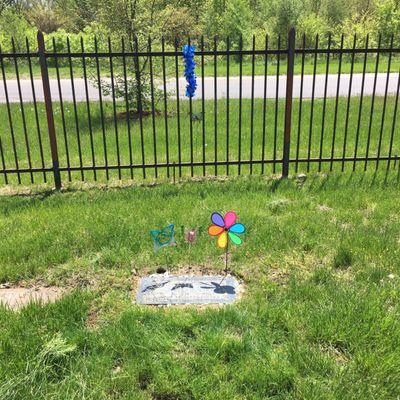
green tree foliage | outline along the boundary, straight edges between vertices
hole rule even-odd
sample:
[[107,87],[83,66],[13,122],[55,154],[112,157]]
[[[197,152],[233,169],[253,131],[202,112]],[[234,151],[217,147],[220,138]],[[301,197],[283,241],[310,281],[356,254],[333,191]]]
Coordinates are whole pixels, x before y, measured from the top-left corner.
[[[113,36],[124,36],[131,38],[136,35],[145,41],[149,35],[156,38],[164,36],[167,45],[172,46],[176,36],[180,37],[205,35],[207,40],[217,35],[223,41],[229,34],[232,46],[237,47],[241,36],[249,42],[253,33],[262,38],[267,32],[273,39],[279,35],[286,36],[288,29],[293,26],[297,28],[299,37],[304,31],[309,38],[307,43],[312,43],[316,34],[325,37],[330,33],[336,40],[339,33],[363,35],[369,32],[375,36],[380,31],[385,41],[389,41],[392,33],[398,42],[400,35],[400,0],[217,0],[0,0],[0,26],[6,26],[11,12],[11,26],[19,25],[16,31],[17,36],[21,26],[25,23],[27,29],[33,26],[49,33],[60,30],[70,33],[81,33],[94,24]],[[14,29],[6,27],[1,33],[2,37],[7,36]],[[16,16],[26,22],[17,21]]]
[[11,38],[15,38],[14,39],[16,50],[21,51],[26,50],[26,37],[32,41],[35,40],[36,34],[36,29],[31,26],[28,22],[22,15],[17,13],[11,8],[6,8],[3,12],[0,19],[0,43],[2,47],[2,50],[6,52],[12,50],[11,42]]
[[377,0],[376,7],[376,13],[377,29],[382,35],[383,39],[388,43],[392,34],[394,35],[395,39],[395,43],[399,44],[400,22],[400,1],[396,0]]
[[328,33],[330,32],[329,25],[325,18],[321,16],[314,13],[311,13],[306,15],[302,15],[299,19],[298,25],[298,29],[299,43],[302,42],[302,37],[304,33],[306,40],[305,47],[313,47],[315,44],[315,38],[317,34],[321,38],[319,42],[321,46],[325,45],[325,41],[327,40]]
[[223,27],[225,35],[230,37],[231,48],[239,48],[240,38],[243,37],[244,44],[245,46],[251,37],[252,31],[252,15],[250,9],[248,0],[229,0],[226,5],[226,9],[223,15]]

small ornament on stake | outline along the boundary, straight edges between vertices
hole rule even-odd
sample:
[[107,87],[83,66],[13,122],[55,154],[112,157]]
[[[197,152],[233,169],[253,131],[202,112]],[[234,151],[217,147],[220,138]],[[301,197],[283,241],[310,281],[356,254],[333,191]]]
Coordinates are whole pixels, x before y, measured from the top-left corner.
[[[161,249],[165,247],[174,246],[176,245],[176,243],[174,235],[174,226],[175,225],[171,224],[166,227],[160,230],[151,230],[150,233],[152,239],[154,244],[154,252],[156,253]],[[167,254],[166,256],[166,264],[168,264]]]
[[175,246],[176,244],[175,238],[174,235],[174,226],[175,225],[171,224],[166,227],[160,230],[151,230],[150,232],[154,245],[154,251],[156,252],[162,248],[170,246]]
[[189,229],[185,230],[185,241],[190,244],[190,245],[195,243],[197,239],[198,231],[196,228],[191,228],[193,229]]
[[191,263],[192,265],[191,258],[191,251],[192,245],[196,242],[198,233],[198,231],[196,228],[192,228],[190,229],[186,229],[185,232],[185,242],[189,244],[189,268],[191,268]]
[[245,225],[236,222],[237,218],[236,212],[228,211],[223,218],[219,213],[215,212],[211,214],[211,220],[213,224],[209,226],[208,231],[209,235],[214,236],[218,236],[217,242],[217,246],[222,249],[225,249],[225,275],[220,283],[224,280],[228,272],[229,241],[237,245],[242,245],[242,239],[237,235],[245,232]]

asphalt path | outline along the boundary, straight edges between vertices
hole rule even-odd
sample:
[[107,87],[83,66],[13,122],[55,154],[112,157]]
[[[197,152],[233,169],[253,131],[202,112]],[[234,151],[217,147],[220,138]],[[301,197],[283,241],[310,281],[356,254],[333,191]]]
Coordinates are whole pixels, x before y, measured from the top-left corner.
[[[335,97],[338,89],[338,74],[329,74],[327,80],[325,74],[315,75],[315,82],[312,75],[304,75],[302,98],[307,99],[312,97],[313,89],[315,98],[323,98],[325,93],[327,97]],[[204,99],[214,99],[215,84],[217,88],[217,99],[227,98],[227,92],[229,87],[229,98],[238,99],[240,95],[240,77],[230,77],[228,81],[226,77],[205,77],[204,82]],[[251,76],[242,76],[242,98],[251,98],[254,92],[254,98],[264,98],[264,76],[254,76],[254,85]],[[357,96],[361,95],[363,74],[353,74],[352,80],[350,74],[341,74],[338,96],[348,96],[350,83],[352,81],[351,85],[350,96]],[[286,94],[286,76],[282,75],[278,80],[276,76],[267,76],[266,98],[275,98],[277,93],[278,98],[284,98]],[[85,83],[82,78],[74,78],[75,98],[77,102],[86,101]],[[21,95],[24,102],[29,102],[33,101],[32,85],[30,80],[20,80]],[[17,80],[7,80],[7,86],[9,101],[14,103],[20,101],[18,85]],[[61,79],[60,83],[63,101],[73,101],[73,91],[70,79]],[[387,73],[378,73],[376,83],[375,94],[382,97],[386,92]],[[371,95],[374,91],[374,73],[366,73],[364,83],[364,95]],[[387,88],[388,94],[396,94],[398,79],[398,73],[390,73]],[[89,81],[88,88],[88,96],[91,101],[99,100],[99,92],[96,86]],[[34,84],[35,92],[37,101],[43,102],[43,94],[42,83],[40,79],[35,79]],[[301,76],[295,75],[293,85],[293,98],[300,98]],[[52,99],[57,102],[60,96],[56,79],[51,79],[50,84]],[[176,80],[168,80],[167,85],[167,90],[173,98],[176,94]],[[179,97],[185,100],[185,78],[179,78]],[[194,99],[202,99],[202,80],[197,78],[198,87]],[[4,83],[0,82],[0,103],[6,103]],[[111,96],[103,96],[103,100],[110,100]],[[158,81],[157,85],[162,89],[162,84]]]

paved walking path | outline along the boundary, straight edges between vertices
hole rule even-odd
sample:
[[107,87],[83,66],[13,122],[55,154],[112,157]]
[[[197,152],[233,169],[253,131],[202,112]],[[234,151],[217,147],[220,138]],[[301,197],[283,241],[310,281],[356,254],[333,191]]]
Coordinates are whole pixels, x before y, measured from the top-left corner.
[[[325,85],[325,75],[316,75],[315,82],[315,98],[324,98],[325,88],[327,97],[336,97],[338,76],[333,74],[328,75],[327,85]],[[63,79],[60,81],[63,101],[73,101],[73,93],[70,79]],[[86,100],[84,80],[80,78],[74,79],[76,101],[81,102]],[[229,97],[233,99],[239,98],[240,77],[229,77]],[[264,98],[264,76],[254,76],[254,98]],[[8,80],[7,85],[10,102],[19,102],[19,92],[16,80]],[[205,99],[214,99],[215,79],[211,77],[205,77],[204,82]],[[227,98],[227,77],[217,77],[217,99]],[[33,100],[30,80],[21,80],[21,93],[25,103]],[[248,76],[242,76],[242,98],[251,98],[252,92],[252,78]],[[313,85],[313,75],[305,75],[303,83],[303,98],[311,98]],[[267,98],[275,98],[277,87],[277,76],[267,76]],[[343,74],[340,79],[339,96],[347,96],[349,92],[350,74]],[[351,96],[361,95],[362,74],[354,74],[352,83]],[[376,95],[384,95],[385,92],[387,73],[377,74]],[[374,78],[374,73],[365,74],[364,95],[369,95],[373,94]],[[389,74],[388,94],[396,94],[398,73]],[[278,98],[284,98],[286,87],[286,75],[279,76]],[[41,80],[37,78],[34,82],[37,101],[43,101],[43,93]],[[57,80],[51,79],[50,84],[53,101],[59,100],[59,94]],[[297,74],[294,78],[293,97],[298,98],[300,94],[301,78]],[[99,99],[98,89],[90,82],[89,87],[89,98],[94,101]],[[179,84],[180,98],[185,98],[185,78],[179,78]],[[176,80],[168,80],[166,89],[173,95],[175,94]],[[0,82],[0,103],[5,103],[6,99],[3,82]],[[198,78],[198,87],[195,98],[199,100],[202,96],[202,85],[201,78]],[[105,100],[111,100],[106,95]]]

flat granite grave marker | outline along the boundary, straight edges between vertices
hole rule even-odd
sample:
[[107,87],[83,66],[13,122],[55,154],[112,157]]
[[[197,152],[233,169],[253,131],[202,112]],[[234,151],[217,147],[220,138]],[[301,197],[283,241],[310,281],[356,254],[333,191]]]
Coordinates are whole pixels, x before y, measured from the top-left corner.
[[239,290],[239,283],[234,277],[228,276],[224,278],[221,276],[183,276],[161,275],[157,274],[141,278],[136,299],[137,304],[158,305],[199,304],[225,304],[232,303],[237,299]]

